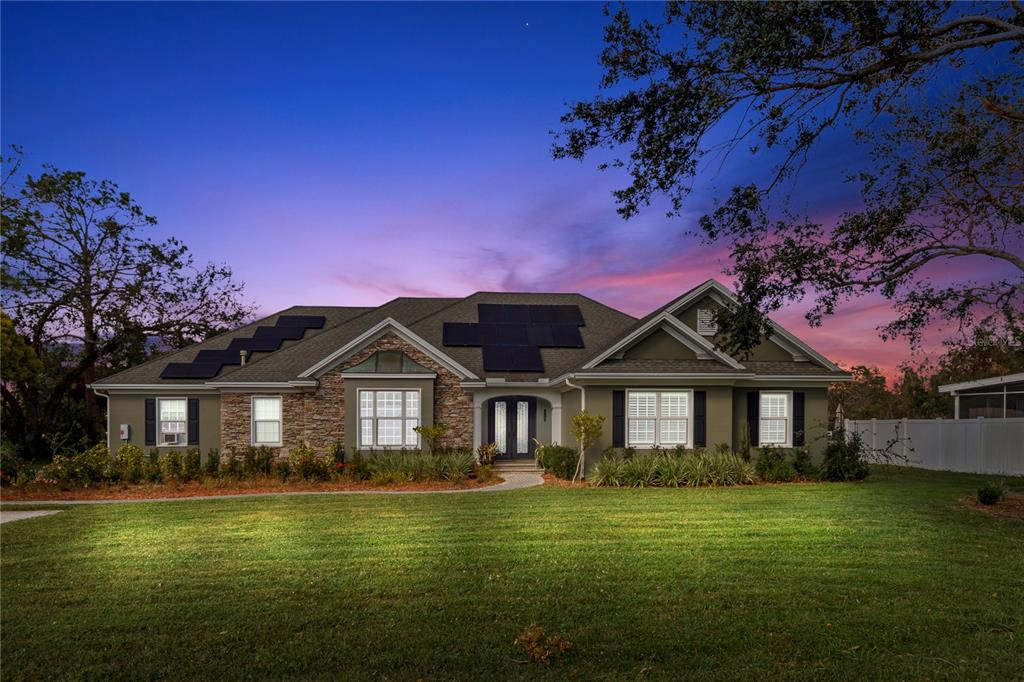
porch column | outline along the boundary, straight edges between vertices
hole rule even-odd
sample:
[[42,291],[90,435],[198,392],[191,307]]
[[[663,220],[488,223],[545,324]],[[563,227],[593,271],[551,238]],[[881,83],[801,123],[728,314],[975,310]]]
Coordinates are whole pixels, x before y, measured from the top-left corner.
[[960,419],[960,398],[959,394],[954,394],[954,419]]
[[561,408],[560,399],[556,401],[552,399],[551,404],[551,439],[553,443],[562,444],[561,439]]

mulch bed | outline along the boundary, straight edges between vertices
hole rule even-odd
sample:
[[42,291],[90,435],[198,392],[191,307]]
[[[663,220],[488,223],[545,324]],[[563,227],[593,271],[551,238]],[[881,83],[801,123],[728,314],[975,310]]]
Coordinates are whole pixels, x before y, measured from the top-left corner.
[[338,481],[291,483],[273,479],[233,481],[197,482],[169,484],[112,485],[67,490],[3,488],[1,501],[37,501],[135,499],[209,497],[227,495],[290,492],[389,491],[423,491],[464,490],[488,487],[504,482],[499,476],[494,476],[485,482],[472,478],[456,485],[445,481],[379,485],[366,481]]
[[550,474],[545,472],[543,476],[544,485],[547,486],[563,488],[586,488],[591,486],[586,480],[578,481],[574,484],[572,481],[558,478]]
[[970,508],[989,515],[1020,520],[1024,520],[1024,494],[1014,493],[1009,493],[1005,499],[993,505],[986,505],[979,503],[975,495],[962,498],[961,503]]

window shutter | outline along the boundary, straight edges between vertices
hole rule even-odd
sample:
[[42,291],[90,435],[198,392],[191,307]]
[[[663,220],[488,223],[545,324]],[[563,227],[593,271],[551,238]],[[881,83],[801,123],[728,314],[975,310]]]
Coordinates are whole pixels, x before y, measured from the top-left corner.
[[188,445],[199,445],[199,399],[195,399],[189,398],[187,404],[188,409],[187,418]]
[[624,447],[625,443],[625,390],[617,390],[612,392],[612,443],[613,447]]
[[694,441],[693,445],[696,447],[707,447],[707,420],[706,391],[694,391]]
[[759,441],[759,393],[756,391],[747,391],[747,420],[750,437],[750,441],[751,447],[758,447]]
[[145,400],[145,445],[149,446],[156,445],[156,400],[152,398]]
[[801,446],[805,445],[805,392],[793,392],[793,439],[792,441],[794,446]]

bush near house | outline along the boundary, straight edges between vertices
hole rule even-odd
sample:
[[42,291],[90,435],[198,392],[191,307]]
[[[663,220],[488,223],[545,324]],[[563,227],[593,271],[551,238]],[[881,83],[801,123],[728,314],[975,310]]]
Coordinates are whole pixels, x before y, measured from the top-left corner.
[[577,466],[579,454],[575,448],[554,444],[541,446],[537,450],[536,458],[538,463],[544,470],[558,478],[568,480],[572,479]]
[[37,469],[6,453],[3,460],[2,483],[5,488],[73,490],[100,486],[200,482],[214,483],[219,487],[242,481],[259,481],[275,478],[282,482],[341,481],[368,481],[378,484],[441,482],[459,483],[469,479],[488,480],[494,476],[491,466],[479,465],[471,450],[438,449],[436,454],[419,451],[385,451],[354,452],[349,462],[345,461],[344,446],[338,442],[325,453],[319,453],[301,441],[285,458],[278,458],[275,451],[266,447],[235,448],[224,458],[217,449],[209,450],[204,464],[200,449],[152,451],[146,452],[136,445],[124,444],[112,455],[103,444],[82,452],[55,456],[51,462]]
[[668,450],[657,448],[643,452],[637,452],[631,448],[610,448],[606,450],[591,475],[591,481],[600,486],[621,487],[663,487],[741,485],[754,483],[754,469],[751,464],[727,448],[719,447],[712,451],[701,448],[690,450],[679,448]]
[[867,449],[858,433],[845,437],[841,435],[828,442],[821,467],[821,478],[830,481],[845,481],[862,480],[868,476],[869,472],[868,456]]

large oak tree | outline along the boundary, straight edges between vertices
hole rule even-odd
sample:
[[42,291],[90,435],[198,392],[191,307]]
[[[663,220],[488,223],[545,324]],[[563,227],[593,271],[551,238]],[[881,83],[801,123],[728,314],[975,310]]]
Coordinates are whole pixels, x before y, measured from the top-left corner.
[[[242,302],[243,285],[232,277],[231,268],[222,264],[197,265],[187,247],[177,239],[155,241],[144,234],[157,222],[112,181],[88,179],[84,172],[60,170],[46,165],[38,175],[21,175],[18,151],[6,160],[2,194],[2,304],[9,321],[4,320],[5,362],[2,390],[5,435],[23,445],[29,455],[42,456],[54,445],[62,410],[73,393],[84,401],[84,436],[96,439],[101,428],[95,395],[85,387],[104,374],[122,369],[153,348],[178,348],[239,323],[251,313],[251,307]],[[6,364],[17,357],[16,367]]]
[[[773,171],[761,180],[734,187],[700,223],[698,232],[708,241],[730,243],[741,303],[719,318],[730,351],[743,353],[770,332],[763,315],[808,295],[814,298],[807,320],[817,325],[848,298],[876,291],[893,300],[898,315],[882,332],[916,340],[937,317],[967,327],[981,318],[1021,338],[1021,312],[1024,289],[1024,111],[1021,56],[1024,52],[1024,4],[1017,2],[979,4],[940,2],[669,2],[662,21],[635,21],[625,6],[612,13],[605,34],[603,94],[571,106],[554,147],[555,157],[581,159],[606,148],[613,158],[600,166],[624,168],[631,182],[615,193],[621,215],[629,219],[658,196],[668,196],[672,213],[677,215],[709,158],[720,158],[741,149],[776,160]],[[861,184],[863,207],[827,225],[791,211],[780,181],[797,173],[826,131],[845,125],[853,139],[869,146],[874,168],[851,179]],[[968,261],[970,270],[982,272],[994,263],[1005,276],[931,280],[930,272],[956,261]],[[959,91],[945,92],[937,80],[951,68],[964,75]]]

